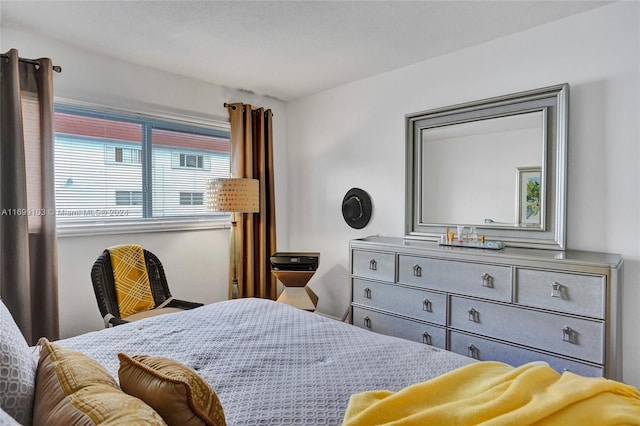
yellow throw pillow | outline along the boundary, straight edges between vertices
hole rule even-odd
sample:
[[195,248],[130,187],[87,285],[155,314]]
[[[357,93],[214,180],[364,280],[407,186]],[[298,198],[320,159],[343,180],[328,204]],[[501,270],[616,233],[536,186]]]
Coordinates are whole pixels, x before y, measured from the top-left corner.
[[120,385],[124,391],[144,401],[158,412],[169,426],[225,426],[226,424],[222,406],[217,396],[210,386],[192,369],[179,362],[167,358],[141,355],[129,356],[119,352],[120,367],[118,373]]
[[79,352],[61,347],[43,338],[38,342],[41,350],[37,369],[33,418],[33,426],[47,425],[102,426],[130,425],[159,426],[166,425],[161,416],[141,400],[125,393],[119,388],[114,378],[95,360]]

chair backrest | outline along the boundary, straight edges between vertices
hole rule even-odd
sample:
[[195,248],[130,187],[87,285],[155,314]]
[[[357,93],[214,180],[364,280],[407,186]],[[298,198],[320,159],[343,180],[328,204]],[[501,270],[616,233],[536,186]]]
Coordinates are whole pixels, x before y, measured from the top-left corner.
[[[121,319],[120,313],[117,300],[116,291],[110,255],[108,250],[104,250],[94,263],[91,272],[91,278],[98,307],[103,318],[108,314],[113,315],[116,319]],[[166,278],[163,267],[159,259],[152,253],[147,250],[143,250],[148,275],[152,294],[154,299],[155,305],[159,305],[171,297],[171,295]]]

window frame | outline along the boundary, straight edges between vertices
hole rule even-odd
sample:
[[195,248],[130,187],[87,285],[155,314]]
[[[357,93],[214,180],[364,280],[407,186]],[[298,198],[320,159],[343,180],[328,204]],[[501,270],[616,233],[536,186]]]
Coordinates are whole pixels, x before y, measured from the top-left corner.
[[[154,130],[195,133],[206,136],[230,139],[230,123],[210,117],[198,117],[168,112],[147,113],[61,99],[54,99],[54,113],[58,112],[84,116],[92,118],[111,119],[142,125],[142,142],[141,163],[127,162],[117,163],[142,167],[143,217],[124,220],[107,221],[103,219],[61,222],[57,221],[57,235],[61,237],[70,236],[82,236],[173,231],[226,228],[230,226],[230,213],[218,213],[205,216],[153,217],[152,166],[153,156],[151,134]],[[207,170],[196,168],[188,168],[192,170]]]

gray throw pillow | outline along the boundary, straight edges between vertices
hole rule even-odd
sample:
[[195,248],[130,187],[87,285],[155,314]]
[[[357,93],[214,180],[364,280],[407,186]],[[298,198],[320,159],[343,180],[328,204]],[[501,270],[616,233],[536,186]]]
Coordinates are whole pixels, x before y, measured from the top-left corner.
[[31,425],[37,363],[34,355],[34,351],[27,343],[6,306],[0,301],[0,408],[18,422],[24,425]]
[[20,426],[20,424],[14,419],[1,409],[0,410],[0,426]]

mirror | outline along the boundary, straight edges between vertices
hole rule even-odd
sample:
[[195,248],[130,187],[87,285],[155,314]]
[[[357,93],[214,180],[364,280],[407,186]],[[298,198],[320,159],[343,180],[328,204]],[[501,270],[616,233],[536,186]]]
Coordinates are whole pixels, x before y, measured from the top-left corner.
[[568,84],[555,86],[407,115],[406,119],[407,141],[405,238],[436,240],[450,228],[460,225],[475,227],[478,233],[489,239],[502,241],[508,246],[556,249],[565,249],[566,159],[568,100]]

